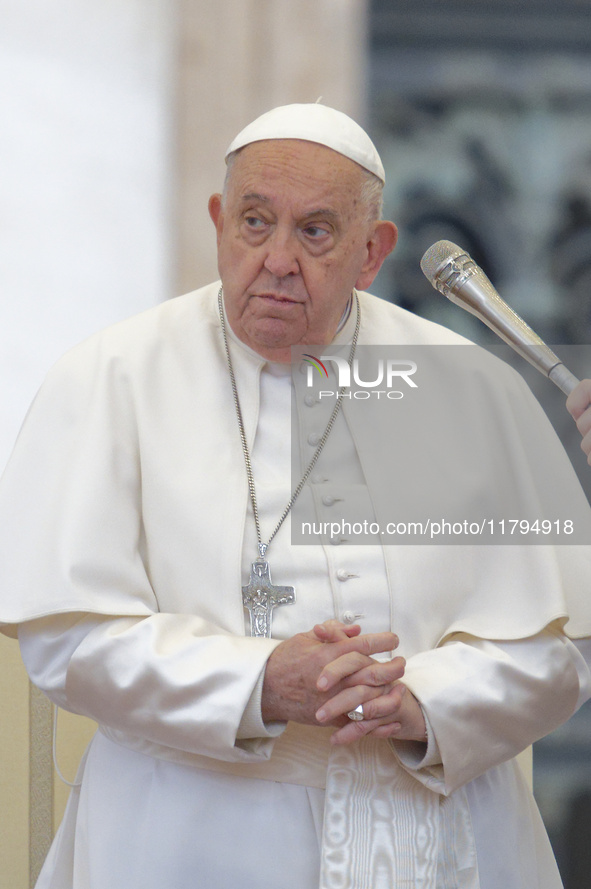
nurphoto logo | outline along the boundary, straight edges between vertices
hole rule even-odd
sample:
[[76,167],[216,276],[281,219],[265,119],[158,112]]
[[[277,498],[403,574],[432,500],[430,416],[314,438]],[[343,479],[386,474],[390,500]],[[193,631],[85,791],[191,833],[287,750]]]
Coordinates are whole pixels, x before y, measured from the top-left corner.
[[[417,363],[411,360],[387,359],[378,359],[370,379],[362,379],[358,357],[354,358],[350,366],[346,358],[336,355],[321,355],[319,359],[307,353],[303,357],[308,364],[306,384],[309,388],[314,386],[314,369],[326,380],[329,376],[325,362],[333,362],[337,375],[338,391],[320,391],[317,397],[345,397],[359,399],[367,399],[373,396],[379,398],[383,396],[390,399],[400,399],[404,397],[404,392],[393,387],[404,383],[409,387],[415,389],[419,386],[411,377],[417,372]],[[357,388],[352,390],[352,379]]]

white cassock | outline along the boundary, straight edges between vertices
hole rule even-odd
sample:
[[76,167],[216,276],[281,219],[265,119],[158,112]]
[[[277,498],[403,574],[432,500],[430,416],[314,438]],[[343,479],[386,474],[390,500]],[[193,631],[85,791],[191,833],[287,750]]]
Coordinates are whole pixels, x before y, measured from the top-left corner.
[[[58,705],[98,720],[100,727],[86,754],[65,818],[39,881],[39,889],[272,889],[557,889],[561,884],[538,811],[513,757],[570,716],[591,691],[589,672],[575,639],[591,635],[589,547],[535,546],[291,546],[288,522],[268,549],[274,583],[296,586],[297,603],[274,610],[272,639],[250,639],[239,591],[258,552],[213,286],[154,308],[89,340],[59,362],[35,401],[3,480],[0,507],[3,553],[0,571],[0,618],[7,633],[16,624],[29,673]],[[278,642],[331,617],[360,623],[365,633],[393,628],[407,662],[404,681],[422,704],[429,726],[429,744],[364,740],[356,745],[331,749],[328,728],[262,723],[259,709],[264,663]],[[231,338],[231,348],[251,453],[264,538],[269,536],[290,495],[291,376]],[[318,461],[307,492],[324,518],[350,485],[370,490],[384,468],[368,467],[361,431],[345,409],[334,432],[339,460]],[[454,334],[362,293],[360,343],[460,343]],[[510,415],[526,412],[531,440],[551,434],[516,376],[510,373],[486,393],[486,409],[511,426]],[[304,466],[323,425],[315,403],[298,403],[299,445]],[[575,500],[582,497],[567,460],[556,446],[552,473]],[[352,334],[350,319],[339,337],[346,343]]]

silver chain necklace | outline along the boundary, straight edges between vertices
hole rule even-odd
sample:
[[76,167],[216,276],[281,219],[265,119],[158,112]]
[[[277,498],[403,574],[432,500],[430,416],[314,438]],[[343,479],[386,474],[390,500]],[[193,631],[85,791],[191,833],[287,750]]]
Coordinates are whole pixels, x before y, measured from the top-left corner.
[[[218,306],[222,333],[245,465],[257,536],[259,556],[252,564],[249,583],[242,587],[243,604],[250,614],[251,637],[271,637],[272,612],[276,606],[295,603],[295,588],[287,586],[272,585],[269,565],[265,558],[267,549],[279,530],[301,492],[315,466],[334,425],[341,406],[345,385],[339,389],[335,405],[315,452],[302,477],[293,492],[275,528],[265,544],[262,539],[257,501],[251,461],[228,341],[223,306],[223,289],[221,286],[218,293]],[[360,308],[358,294],[353,290],[356,306],[356,323],[348,363],[351,368],[355,353],[360,327]]]

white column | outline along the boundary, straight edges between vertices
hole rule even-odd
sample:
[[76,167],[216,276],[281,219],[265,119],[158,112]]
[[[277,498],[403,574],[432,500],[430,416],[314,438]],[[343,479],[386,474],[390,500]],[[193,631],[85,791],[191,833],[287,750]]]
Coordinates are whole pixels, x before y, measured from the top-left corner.
[[0,470],[5,462],[27,406],[50,365],[70,346],[109,324],[171,295],[171,141],[176,43],[175,5],[165,0],[39,0],[0,0],[0,158],[0,217],[2,221],[0,287]]

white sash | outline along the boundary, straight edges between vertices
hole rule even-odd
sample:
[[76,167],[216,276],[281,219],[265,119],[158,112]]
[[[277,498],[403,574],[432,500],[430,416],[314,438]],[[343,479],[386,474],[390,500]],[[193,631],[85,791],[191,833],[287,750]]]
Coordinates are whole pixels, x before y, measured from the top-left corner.
[[330,755],[327,779],[320,889],[480,889],[476,853],[467,801],[461,789],[448,798],[428,789],[402,767],[389,745],[382,740],[368,738],[357,744],[334,748]]

